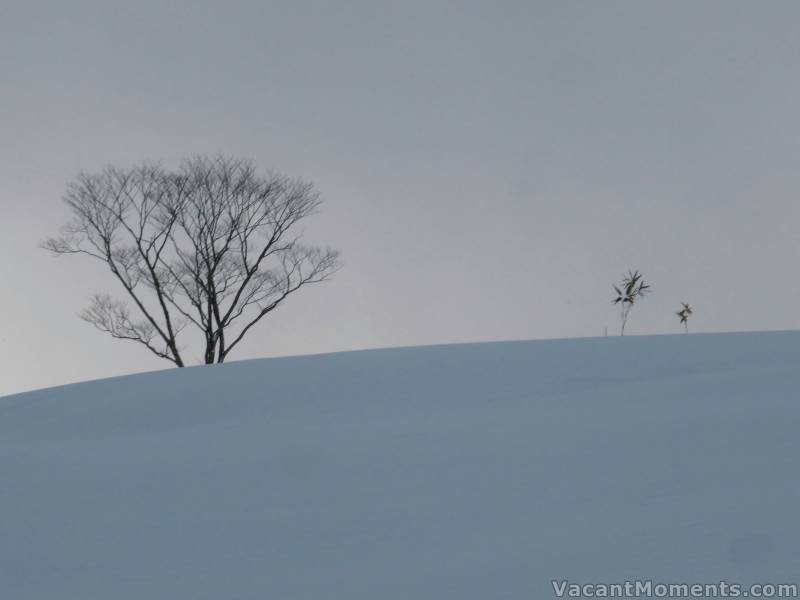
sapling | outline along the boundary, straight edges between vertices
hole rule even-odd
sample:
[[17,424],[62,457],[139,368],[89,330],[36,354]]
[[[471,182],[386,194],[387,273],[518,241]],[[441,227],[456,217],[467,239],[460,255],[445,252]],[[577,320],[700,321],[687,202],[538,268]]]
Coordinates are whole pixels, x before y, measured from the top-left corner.
[[618,296],[611,303],[620,305],[621,313],[621,326],[620,335],[624,337],[624,331],[630,312],[634,305],[636,300],[643,297],[650,292],[650,285],[645,284],[642,274],[637,270],[633,271],[629,270],[627,275],[624,277],[619,285],[611,285]]
[[693,313],[692,309],[688,303],[682,303],[682,309],[675,314],[680,318],[680,323],[684,325],[685,333],[688,333],[688,319]]

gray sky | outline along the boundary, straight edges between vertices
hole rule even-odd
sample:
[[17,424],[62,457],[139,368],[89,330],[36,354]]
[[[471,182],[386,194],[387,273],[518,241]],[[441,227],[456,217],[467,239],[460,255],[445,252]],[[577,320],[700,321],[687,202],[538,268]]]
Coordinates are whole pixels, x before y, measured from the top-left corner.
[[799,209],[800,171],[800,2],[713,1],[393,2],[204,2],[136,1],[0,2],[0,273],[4,286],[0,340],[0,393],[169,366],[136,345],[110,340],[75,317],[93,291],[116,290],[103,267],[76,257],[51,258],[36,245],[68,219],[60,194],[77,171],[158,159],[170,166],[188,154],[221,152],[253,158],[258,165],[313,180],[325,200],[322,212],[307,225],[308,240],[339,248],[347,265],[332,282],[303,290],[254,333],[233,359],[386,346],[508,339],[603,335],[619,328],[609,285],[630,266],[641,268],[655,290],[631,315],[629,333],[680,332],[674,313],[683,299],[695,305],[694,331],[792,329],[800,326]]

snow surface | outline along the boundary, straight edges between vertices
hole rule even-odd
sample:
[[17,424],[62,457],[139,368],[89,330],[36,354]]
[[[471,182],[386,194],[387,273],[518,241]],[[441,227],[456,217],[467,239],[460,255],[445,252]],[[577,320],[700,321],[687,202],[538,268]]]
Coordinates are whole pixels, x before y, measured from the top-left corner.
[[800,578],[799,333],[764,333],[613,338],[420,347],[253,361],[116,378],[0,398],[0,598],[13,600],[274,599],[552,599],[551,579],[611,583],[640,578],[667,581],[789,582]]

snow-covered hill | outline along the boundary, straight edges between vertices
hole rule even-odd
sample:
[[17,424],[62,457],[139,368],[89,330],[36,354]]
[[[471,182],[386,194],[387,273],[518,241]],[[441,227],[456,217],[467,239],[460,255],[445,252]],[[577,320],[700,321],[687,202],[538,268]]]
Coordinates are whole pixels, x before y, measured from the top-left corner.
[[0,598],[12,600],[251,600],[538,599],[554,597],[551,581],[620,582],[637,578],[672,581],[789,581],[800,578],[800,368],[800,333],[767,333],[613,338],[422,347],[252,361],[110,379],[0,398]]

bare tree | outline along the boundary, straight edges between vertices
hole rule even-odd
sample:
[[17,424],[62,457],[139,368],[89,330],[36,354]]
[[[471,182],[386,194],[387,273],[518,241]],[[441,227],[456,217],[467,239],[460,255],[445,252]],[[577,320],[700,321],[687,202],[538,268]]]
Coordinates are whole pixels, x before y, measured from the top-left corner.
[[55,254],[83,254],[105,262],[125,294],[126,300],[115,299],[106,294],[95,294],[89,308],[81,313],[82,319],[116,338],[137,341],[159,357],[184,367],[178,336],[187,327],[197,328],[204,338],[204,363],[222,363],[255,325],[282,304],[287,297],[307,284],[325,281],[341,266],[337,251],[302,245],[297,223],[314,213],[321,201],[310,183],[277,175],[259,175],[251,161],[224,157],[187,159],[175,172],[156,165],[143,165],[128,169],[109,167],[97,174],[81,173],[68,186],[64,200],[74,215],[58,236],[47,239],[41,246]]
[[624,336],[624,331],[630,312],[634,305],[636,300],[643,297],[650,292],[650,285],[645,284],[643,277],[637,270],[629,270],[627,274],[622,280],[619,286],[612,285],[617,297],[611,302],[614,304],[619,304],[621,309],[621,336]]
[[689,317],[693,314],[693,310],[688,303],[681,302],[682,308],[676,314],[679,318],[681,324],[683,324],[685,329],[685,333],[688,333],[688,321]]

